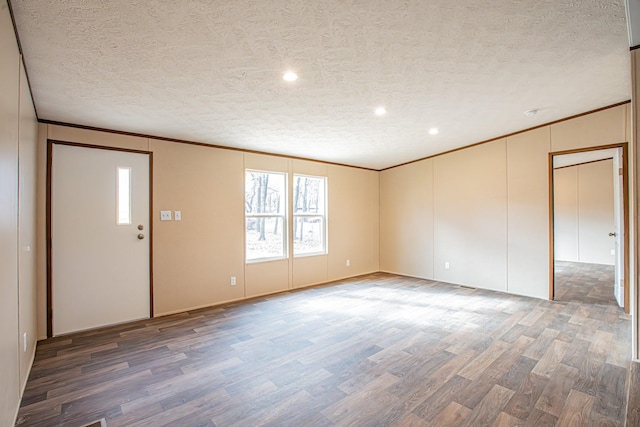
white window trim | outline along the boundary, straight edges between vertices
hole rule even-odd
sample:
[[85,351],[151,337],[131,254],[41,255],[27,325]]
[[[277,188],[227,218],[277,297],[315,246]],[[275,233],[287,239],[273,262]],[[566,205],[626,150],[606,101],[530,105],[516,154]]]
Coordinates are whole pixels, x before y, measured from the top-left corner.
[[[116,225],[120,226],[123,225],[132,225],[132,168],[125,166],[117,166],[116,169]],[[128,185],[126,186],[127,194],[126,200],[127,220],[121,221],[121,212],[122,207],[121,202],[122,197],[121,192],[121,172],[126,172],[127,176],[127,181]]]
[[300,258],[318,256],[323,256],[328,254],[328,180],[326,176],[322,176],[305,174],[301,174],[293,173],[293,180],[292,191],[295,191],[295,177],[304,177],[318,179],[322,179],[324,182],[324,189],[323,193],[324,199],[324,211],[322,214],[314,213],[295,213],[295,206],[292,206],[293,213],[292,224],[295,223],[297,217],[320,217],[322,225],[323,247],[321,251],[311,252],[307,252],[300,254],[295,254],[295,242],[293,242],[292,250],[293,258]]
[[[244,240],[245,264],[251,264],[276,261],[289,259],[289,239],[288,237],[289,233],[288,214],[288,173],[280,171],[251,169],[252,168],[245,168],[245,186],[247,172],[274,174],[279,174],[284,176],[284,191],[283,189],[284,203],[285,207],[282,214],[262,213],[246,213],[246,206],[243,210],[245,214],[244,228]],[[282,218],[283,242],[283,256],[265,257],[248,259],[247,244],[247,238],[246,223],[248,218]],[[245,203],[245,197],[243,197],[243,203]]]

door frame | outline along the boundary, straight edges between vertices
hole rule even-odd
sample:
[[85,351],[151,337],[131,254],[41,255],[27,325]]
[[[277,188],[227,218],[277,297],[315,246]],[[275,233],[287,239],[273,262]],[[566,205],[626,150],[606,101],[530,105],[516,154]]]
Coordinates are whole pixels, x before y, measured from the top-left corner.
[[624,289],[624,312],[630,314],[629,263],[629,185],[628,172],[629,166],[628,145],[627,141],[621,143],[559,151],[549,152],[548,156],[549,188],[549,300],[554,300],[555,286],[555,282],[554,223],[554,175],[553,160],[554,156],[609,149],[614,149],[621,148],[623,160],[622,163],[623,222],[624,230],[624,238],[623,242],[624,252],[623,265],[624,277],[623,287]]
[[47,338],[53,337],[53,311],[52,288],[52,274],[53,270],[52,259],[52,179],[53,157],[53,144],[85,148],[98,149],[112,151],[116,151],[148,155],[149,163],[149,318],[154,318],[153,277],[153,152],[149,151],[114,147],[47,139],[46,193],[46,293],[47,327]]

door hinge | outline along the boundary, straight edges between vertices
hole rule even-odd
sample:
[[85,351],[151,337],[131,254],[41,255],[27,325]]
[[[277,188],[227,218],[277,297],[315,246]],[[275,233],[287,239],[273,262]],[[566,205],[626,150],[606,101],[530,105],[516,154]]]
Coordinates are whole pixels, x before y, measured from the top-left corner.
[[619,175],[623,175],[623,168],[619,168],[618,173],[619,171]]

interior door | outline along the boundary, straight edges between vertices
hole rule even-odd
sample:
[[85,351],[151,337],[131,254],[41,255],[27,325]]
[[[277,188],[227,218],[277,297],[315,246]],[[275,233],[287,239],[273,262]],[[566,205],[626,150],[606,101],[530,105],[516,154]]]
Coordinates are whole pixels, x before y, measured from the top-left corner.
[[54,143],[52,147],[51,192],[51,287],[52,333],[57,335],[150,317],[150,303],[149,184],[150,158],[149,154],[76,146]]
[[618,148],[613,158],[614,203],[614,216],[615,230],[611,233],[615,240],[615,274],[614,295],[619,306],[624,307],[624,284],[625,280],[624,273],[624,262],[625,258],[624,249],[624,243],[626,231],[624,227],[624,190],[622,169],[623,165],[623,153],[621,148]]

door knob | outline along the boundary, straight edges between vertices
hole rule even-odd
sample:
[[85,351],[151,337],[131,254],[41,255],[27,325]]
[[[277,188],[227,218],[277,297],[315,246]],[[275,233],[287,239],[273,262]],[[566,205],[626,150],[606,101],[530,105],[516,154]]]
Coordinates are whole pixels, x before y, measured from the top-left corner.
[[137,226],[138,230],[143,230],[144,228],[145,227],[141,224],[140,224]]
[[144,234],[140,233],[137,235],[138,240],[139,239],[140,240],[144,239]]
[[615,232],[611,232],[607,234],[611,237],[613,237],[617,235]]

